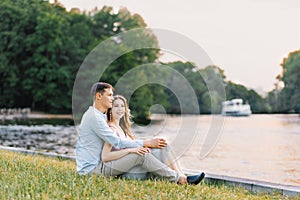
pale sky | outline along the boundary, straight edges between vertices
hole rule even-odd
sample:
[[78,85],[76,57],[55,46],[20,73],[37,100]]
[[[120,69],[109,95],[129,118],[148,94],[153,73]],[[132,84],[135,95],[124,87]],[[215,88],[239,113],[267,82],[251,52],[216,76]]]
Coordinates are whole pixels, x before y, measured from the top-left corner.
[[[193,0],[179,1],[173,0],[63,0],[58,0],[68,9],[75,7],[85,10],[91,10],[97,6],[100,10],[104,5],[116,8],[125,7],[132,13],[137,13],[142,16],[149,28],[153,28],[166,29],[177,32],[191,39],[203,48],[215,64],[224,70],[228,80],[242,84],[259,92],[263,91],[267,92],[273,89],[276,77],[281,71],[280,62],[291,52],[300,49],[300,0]],[[171,61],[166,58],[166,61]]]

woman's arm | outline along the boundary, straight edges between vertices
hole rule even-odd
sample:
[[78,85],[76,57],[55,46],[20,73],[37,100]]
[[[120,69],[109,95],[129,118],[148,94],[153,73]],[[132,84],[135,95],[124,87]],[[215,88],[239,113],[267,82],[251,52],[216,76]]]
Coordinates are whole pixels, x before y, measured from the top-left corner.
[[102,154],[102,160],[103,162],[107,162],[118,159],[126,155],[131,153],[135,153],[139,155],[142,155],[146,153],[150,153],[152,151],[148,148],[140,147],[134,148],[130,148],[122,149],[114,151],[112,151],[112,145],[108,144],[110,143],[105,142],[103,147]]
[[124,156],[128,154],[129,154],[128,149],[123,149],[116,151],[112,151],[112,145],[106,142],[105,142],[103,146],[102,155],[102,161],[104,162],[108,162],[114,160],[115,160]]

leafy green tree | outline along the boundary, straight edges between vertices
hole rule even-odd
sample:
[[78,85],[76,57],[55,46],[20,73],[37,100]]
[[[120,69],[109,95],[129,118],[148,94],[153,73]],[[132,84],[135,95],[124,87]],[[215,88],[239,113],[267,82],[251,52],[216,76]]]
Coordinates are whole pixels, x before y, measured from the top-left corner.
[[[70,102],[72,83],[79,65],[79,60],[84,58],[83,53],[78,51],[78,47],[74,41],[74,37],[70,37],[70,19],[68,14],[65,9],[55,4],[49,4],[48,2],[37,0],[22,0],[10,1],[5,0],[1,2],[0,14],[1,16],[0,27],[4,27],[1,33],[2,42],[0,51],[1,57],[0,63],[1,67],[1,71],[0,75],[4,84],[1,85],[1,95],[5,98],[1,98],[0,105],[6,107],[22,107],[27,106],[39,110],[50,112],[70,112],[71,106]],[[16,88],[16,90],[11,90],[11,88]]]
[[275,89],[271,90],[273,91],[268,92],[266,99],[267,104],[268,102],[269,107],[269,111],[273,113],[277,113],[281,112],[280,106],[279,103],[279,97],[281,90],[281,88],[279,86],[279,82],[275,84]]
[[238,84],[233,83],[233,82],[230,81],[226,83],[226,88],[225,86],[226,92],[226,96],[227,100],[233,99],[236,98],[240,98],[244,100],[245,101],[250,101],[247,98],[248,94],[248,90],[245,86]]
[[[1,29],[0,36],[0,78],[1,82],[0,89],[0,96],[1,94],[0,105],[2,107],[11,107],[15,106],[17,99],[26,99],[27,95],[19,95],[22,93],[23,89],[22,83],[20,83],[20,76],[24,70],[24,66],[22,66],[20,61],[26,59],[26,49],[24,43],[24,39],[27,31],[30,35],[30,27],[27,26],[27,23],[30,22],[30,17],[26,14],[30,14],[24,10],[21,5],[17,6],[13,4],[8,0],[4,0],[0,2],[0,25]],[[12,88],[16,88],[16,90],[10,89]]]
[[[136,28],[146,27],[142,17],[136,14],[132,15],[128,10],[122,9],[117,13],[113,12],[112,8],[106,7],[89,15],[68,11],[56,1],[53,5],[46,1],[36,0],[2,0],[0,4],[0,25],[1,29],[0,38],[0,75],[1,81],[0,92],[1,96],[0,107],[30,107],[34,109],[53,113],[60,112],[71,112],[71,100],[73,84],[79,67],[89,52],[101,42],[119,33]],[[121,76],[131,69],[142,64],[155,62],[159,55],[158,42],[152,31],[144,31],[143,33],[129,36],[134,38],[120,38],[122,44],[113,46],[112,42],[107,46],[108,56],[115,51],[126,52],[124,55],[114,61],[103,75],[100,81],[106,81],[115,84]],[[79,77],[87,83],[86,92],[90,87],[89,80],[96,80],[97,74],[91,69],[106,58],[98,58],[91,62],[87,63],[89,70]],[[148,86],[139,89],[133,98],[139,99],[157,86]],[[153,48],[130,51],[130,47],[142,44],[146,45],[150,43]],[[145,113],[142,101],[136,101],[139,112]],[[149,98],[148,106],[153,102],[153,98]],[[131,41],[135,44],[126,44],[126,41]],[[158,94],[163,90],[157,90]]]
[[[116,43],[113,48],[120,48],[119,52],[126,52],[112,63],[110,65],[102,76],[101,79],[102,81],[106,81],[114,85],[122,75],[130,70],[135,67],[143,64],[152,63],[158,59],[159,55],[159,48],[158,41],[154,34],[150,31],[144,30],[138,31],[131,34],[115,35],[125,31],[137,28],[146,28],[146,24],[140,16],[136,14],[132,15],[126,8],[120,9],[118,13],[114,13],[111,7],[104,7],[101,11],[95,14],[93,18],[95,26],[94,29],[102,31],[97,34],[105,35],[107,37],[111,37],[116,35],[114,38]],[[132,50],[130,49],[135,49],[136,46],[149,46],[154,48]],[[111,51],[108,47],[105,54],[109,55],[115,53]],[[121,38],[126,37],[128,38]]]
[[[215,66],[208,66],[204,69],[200,69],[192,63],[188,62],[184,63],[180,61],[168,63],[166,64],[168,65],[180,73],[190,85],[192,89],[197,97],[198,101],[198,105],[200,108],[200,113],[213,113],[211,112],[217,113],[221,111],[221,104],[222,100],[221,96],[218,92],[220,88],[216,89],[214,81],[217,76],[221,76],[220,79],[222,80],[226,78],[223,71],[219,68]],[[166,93],[168,96],[169,105],[166,110],[170,113],[181,113],[180,106],[177,97],[171,91],[166,89]],[[209,91],[208,85],[215,87]],[[212,104],[216,110],[212,111]],[[172,77],[170,77],[170,81],[173,82]],[[180,83],[170,83],[173,84],[182,84]],[[189,111],[189,113],[194,113],[193,111]],[[186,91],[182,91],[183,94]]]
[[[109,48],[106,48],[105,53],[108,56],[113,55],[117,52],[123,52],[125,53],[113,61],[101,76],[101,81],[109,82],[113,85],[115,85],[123,75],[137,67],[150,63],[155,63],[159,56],[159,47],[157,38],[149,29],[139,29],[128,34],[116,35],[125,31],[137,28],[146,28],[146,24],[140,16],[136,14],[132,15],[127,9],[121,9],[115,14],[110,7],[104,7],[101,11],[95,14],[93,18],[95,26],[94,25],[94,30],[100,30],[108,37],[113,37],[115,44]],[[133,114],[136,120],[142,120],[148,118],[150,113],[149,112],[150,107],[154,104],[155,100],[165,102],[163,90],[158,88],[159,86],[151,84],[147,84],[137,89],[130,98],[129,103]],[[134,77],[128,85],[134,85],[140,80],[149,80],[151,83],[151,75],[145,76],[144,71],[140,71]],[[115,93],[120,94],[126,94],[126,90],[123,86],[121,91],[117,87]],[[138,48],[140,47],[151,47],[149,48]],[[97,61],[94,65],[101,62]],[[146,95],[148,99],[144,99]]]
[[289,53],[288,57],[284,59],[281,65],[282,67],[282,75],[277,77],[279,80],[284,82],[284,87],[280,93],[279,94],[279,102],[280,110],[283,112],[293,112],[300,113],[300,106],[299,102],[300,96],[300,50],[299,50]]
[[[182,84],[189,84],[197,97],[198,101],[199,102],[199,98],[205,91],[205,86],[203,80],[199,71],[195,65],[189,62],[184,63],[180,61],[175,61],[177,62],[164,63],[169,66],[183,76],[183,77],[187,82],[188,83],[179,82],[176,78],[172,76],[166,77],[166,79],[169,78],[169,85],[174,85],[182,88]],[[170,90],[166,88],[165,91],[166,95],[168,96],[168,100],[169,104],[166,108],[166,112],[176,114],[181,114],[182,110],[181,109],[182,104],[181,106],[179,103],[178,97],[175,95],[179,95],[174,93]],[[181,92],[183,95],[187,92],[182,89]],[[192,109],[191,111],[184,111],[186,112],[193,113]],[[187,95],[187,99],[191,97]],[[180,102],[181,103],[186,103],[184,102]],[[199,103],[198,104],[199,107]]]
[[225,99],[225,93],[224,88],[225,84],[224,79],[225,81],[226,77],[223,70],[216,66],[210,65],[212,66],[208,66],[205,68],[200,70],[200,72],[203,78],[205,86],[207,87],[207,91],[203,94],[201,98],[203,110],[204,113],[220,113],[221,111],[221,107],[222,103]]

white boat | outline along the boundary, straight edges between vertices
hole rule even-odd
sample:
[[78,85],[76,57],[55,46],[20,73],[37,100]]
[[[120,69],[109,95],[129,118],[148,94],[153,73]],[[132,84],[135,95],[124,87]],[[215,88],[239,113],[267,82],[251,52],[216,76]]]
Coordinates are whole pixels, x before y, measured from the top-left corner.
[[248,103],[244,104],[242,99],[233,99],[231,100],[222,102],[222,113],[220,113],[224,116],[248,116],[252,114],[251,108],[249,104]]

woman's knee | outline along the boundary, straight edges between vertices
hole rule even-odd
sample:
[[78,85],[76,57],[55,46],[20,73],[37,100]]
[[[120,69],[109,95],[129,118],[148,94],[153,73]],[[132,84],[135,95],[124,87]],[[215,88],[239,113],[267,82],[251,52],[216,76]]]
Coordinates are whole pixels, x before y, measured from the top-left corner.
[[135,165],[139,165],[144,162],[144,157],[143,155],[139,155],[134,153],[135,154],[129,154],[123,157],[124,158],[129,162],[134,164]]
[[162,149],[157,149],[159,148],[152,149],[152,153],[154,157],[155,157],[159,160],[164,163],[166,162],[169,155],[169,147],[166,147]]

